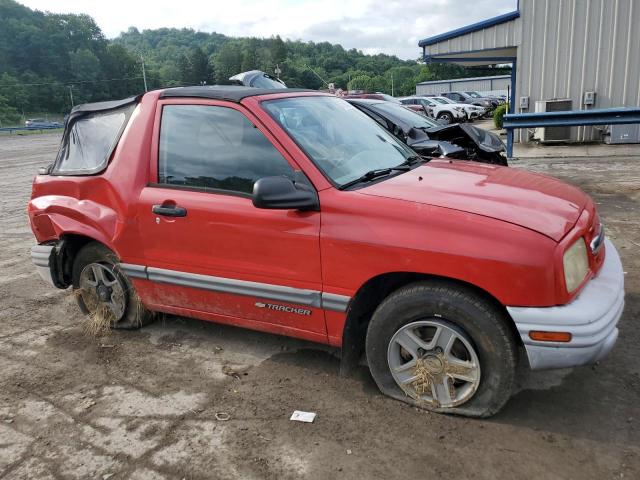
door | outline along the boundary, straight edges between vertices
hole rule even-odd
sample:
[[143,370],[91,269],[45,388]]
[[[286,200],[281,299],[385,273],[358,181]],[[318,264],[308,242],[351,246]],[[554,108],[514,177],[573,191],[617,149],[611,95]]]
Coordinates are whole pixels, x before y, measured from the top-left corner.
[[139,203],[139,226],[143,241],[148,277],[153,287],[146,292],[155,304],[214,314],[218,320],[234,323],[239,319],[284,326],[303,331],[325,333],[324,316],[319,304],[321,281],[319,242],[320,213],[288,210],[265,210],[254,207],[251,198],[253,183],[260,178],[277,175],[304,178],[295,163],[259,122],[239,105],[191,99],[160,101],[156,118],[156,141],[151,157],[151,183],[142,191]]

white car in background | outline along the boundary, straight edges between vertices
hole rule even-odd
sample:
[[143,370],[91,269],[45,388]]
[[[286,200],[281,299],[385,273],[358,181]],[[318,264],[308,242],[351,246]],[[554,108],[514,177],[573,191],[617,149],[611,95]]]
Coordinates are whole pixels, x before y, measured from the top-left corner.
[[467,120],[467,116],[463,107],[461,106],[449,104],[444,104],[434,101],[432,98],[419,96],[412,96],[399,99],[402,104],[407,105],[414,105],[421,106],[426,115],[447,124],[463,122]]
[[487,108],[471,104],[458,103],[448,98],[439,96],[435,96],[433,97],[428,97],[429,99],[442,105],[447,104],[454,106],[458,106],[462,108],[465,113],[468,120],[471,120],[483,117],[487,113],[488,109]]

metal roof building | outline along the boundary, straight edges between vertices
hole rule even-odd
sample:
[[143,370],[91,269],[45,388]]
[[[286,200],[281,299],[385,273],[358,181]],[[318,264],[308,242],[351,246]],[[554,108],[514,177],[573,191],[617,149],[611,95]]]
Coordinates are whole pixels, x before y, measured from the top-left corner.
[[[524,113],[547,107],[554,102],[540,102],[558,99],[567,101],[553,103],[572,110],[632,106],[640,105],[640,0],[519,0],[518,10],[419,41],[426,62],[449,62],[468,66],[512,63],[511,88],[511,111]],[[602,129],[590,126],[580,126],[567,129],[568,139],[576,141],[602,140]],[[527,131],[519,131],[517,139],[527,141]]]
[[443,92],[454,91],[477,91],[486,94],[507,94],[511,79],[509,75],[468,78],[461,78],[446,80],[429,81],[421,82],[416,85],[416,95],[433,94],[439,94]]

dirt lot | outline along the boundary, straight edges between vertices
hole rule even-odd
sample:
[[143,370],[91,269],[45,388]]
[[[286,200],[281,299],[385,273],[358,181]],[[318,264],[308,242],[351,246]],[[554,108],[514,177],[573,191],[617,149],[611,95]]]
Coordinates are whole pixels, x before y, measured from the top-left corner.
[[[89,338],[82,333],[81,316],[69,293],[50,288],[38,278],[28,256],[33,240],[24,211],[35,169],[48,163],[57,148],[57,133],[23,137],[0,137],[0,186],[3,223],[0,232],[0,479],[47,478],[149,479],[178,478],[435,478],[508,478],[583,479],[640,478],[640,330],[637,325],[640,303],[640,158],[521,161],[519,167],[550,173],[585,189],[596,199],[610,237],[618,247],[626,270],[627,305],[620,327],[620,340],[609,358],[598,366],[521,375],[519,390],[501,413],[490,420],[471,420],[426,413],[381,396],[364,368],[351,378],[339,378],[337,352],[305,342],[172,316],[138,332],[118,332],[103,338]],[[318,416],[313,425],[288,421],[293,409],[316,411]]]

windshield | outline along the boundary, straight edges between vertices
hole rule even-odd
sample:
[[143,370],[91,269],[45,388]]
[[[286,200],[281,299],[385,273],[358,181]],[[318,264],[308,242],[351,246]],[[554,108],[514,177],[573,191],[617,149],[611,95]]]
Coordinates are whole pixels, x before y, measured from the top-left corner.
[[266,73],[262,75],[258,76],[251,81],[251,87],[257,88],[278,89],[286,89],[287,87],[282,83],[274,79],[270,78]]
[[382,102],[371,105],[372,108],[379,111],[393,116],[403,122],[414,128],[420,129],[424,128],[429,129],[440,125],[437,122],[404,107],[404,106],[387,102]]
[[442,97],[432,97],[434,98],[432,99],[441,104],[450,104],[457,103],[449,99]]
[[470,96],[474,98],[479,98],[483,97],[477,92],[473,91],[468,91],[464,93],[466,93]]
[[265,101],[262,105],[265,109],[288,133],[329,179],[340,187],[372,170],[393,167],[405,162],[409,158],[415,156],[415,152],[394,137],[376,122],[342,99],[334,97],[316,96],[318,97],[298,97]]

